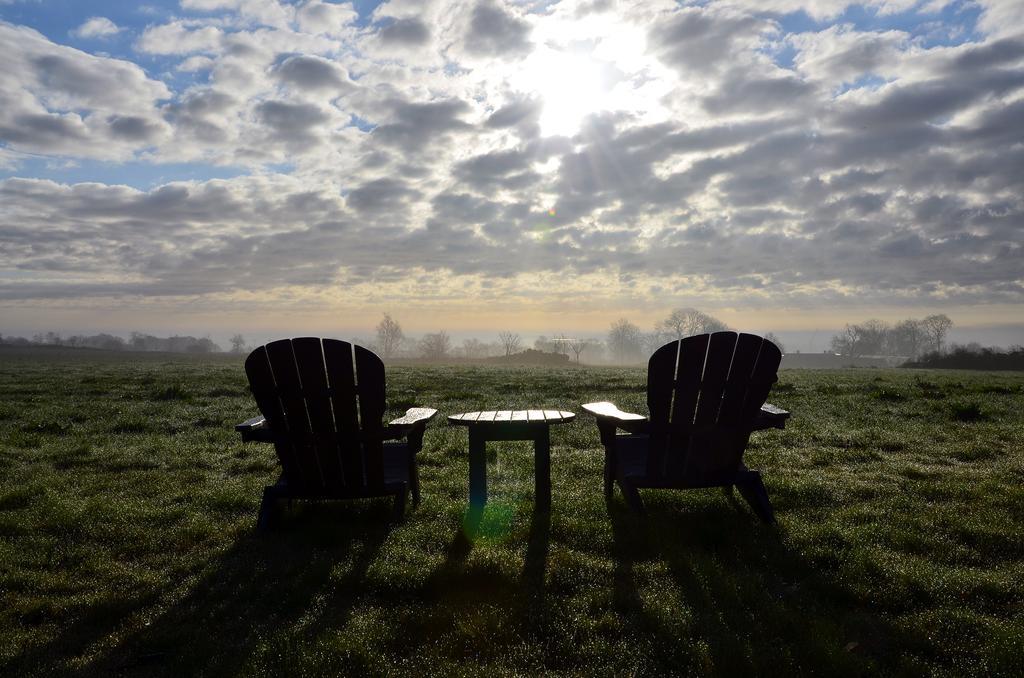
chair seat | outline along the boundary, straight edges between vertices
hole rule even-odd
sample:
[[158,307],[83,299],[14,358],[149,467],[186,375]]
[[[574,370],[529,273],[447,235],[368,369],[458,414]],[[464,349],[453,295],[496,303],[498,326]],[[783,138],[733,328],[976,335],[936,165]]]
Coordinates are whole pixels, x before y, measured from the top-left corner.
[[619,475],[638,487],[659,488],[693,488],[726,486],[735,483],[746,469],[742,462],[737,470],[718,477],[707,477],[700,480],[688,479],[684,477],[669,477],[659,474],[648,476],[648,459],[650,442],[648,434],[616,435],[616,463]]
[[[383,480],[386,485],[390,485],[398,483],[411,483],[412,479],[410,475],[410,462],[413,455],[408,444],[404,442],[385,442],[383,446],[382,454]],[[276,485],[278,492],[284,495],[315,497],[330,499],[333,495],[332,491],[321,488],[310,489],[290,483],[286,475],[282,474]],[[358,488],[354,488],[336,497],[341,498],[360,496],[379,496],[377,491],[373,488],[365,488],[365,493]]]

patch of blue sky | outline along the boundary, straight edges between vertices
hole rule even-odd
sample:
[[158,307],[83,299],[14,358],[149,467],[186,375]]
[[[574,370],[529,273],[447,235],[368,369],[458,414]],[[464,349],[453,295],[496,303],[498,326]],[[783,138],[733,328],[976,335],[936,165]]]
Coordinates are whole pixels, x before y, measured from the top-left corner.
[[178,70],[178,66],[185,59],[181,58],[165,59],[159,66],[159,71],[152,67],[146,69],[149,76],[161,80],[175,94],[181,93],[193,86],[207,84],[210,80],[210,70],[204,68],[199,70],[191,71]]
[[776,65],[786,69],[793,69],[798,50],[793,45],[783,42],[773,44],[772,49],[761,50],[770,56]]
[[[174,18],[204,18],[218,15],[222,10],[211,12],[182,9],[179,0],[150,0],[140,4],[111,0],[100,2],[83,2],[79,0],[12,0],[8,3],[0,2],[0,20],[33,28],[56,43],[69,45],[93,53],[102,52],[118,58],[129,58],[144,65],[169,60],[140,54],[134,51],[133,44],[148,25],[164,23]],[[105,17],[122,29],[118,34],[82,39],[72,33],[91,17]],[[357,25],[361,27],[369,25],[373,13],[384,0],[352,0],[352,5],[358,13]]]
[[[903,31],[921,47],[950,46],[982,39],[976,28],[981,8],[970,0],[956,0],[937,12],[926,12],[913,9],[905,12],[888,14],[880,13],[877,9],[860,5],[850,5],[838,17],[822,20],[814,19],[803,10],[788,14],[772,16],[779,23],[781,35],[821,31],[833,25],[844,25],[861,32],[882,32],[892,30]],[[774,62],[783,68],[792,68],[797,53],[793,46],[778,42],[770,53]]]
[[968,0],[956,0],[937,12],[926,12],[915,9],[898,13],[882,13],[876,8],[850,4],[838,17],[820,21],[810,17],[804,10],[775,17],[783,33],[796,33],[822,30],[833,24],[850,25],[854,30],[876,32],[894,30],[902,31],[919,40],[923,47],[960,44],[981,39],[976,27],[982,9],[977,4]]
[[354,8],[358,13],[358,18],[355,23],[358,27],[367,27],[372,21],[372,15],[378,6],[382,4],[384,0],[353,0],[352,4]]
[[[182,15],[178,0],[151,0],[141,5],[116,1],[106,2],[82,2],[78,0],[49,0],[42,2],[27,0],[16,0],[9,4],[0,4],[0,19],[33,28],[55,42],[70,45],[91,52],[105,52],[115,56],[127,56],[134,53],[130,46],[147,25],[164,21],[173,16]],[[92,17],[105,17],[122,29],[118,34],[91,38],[79,38],[72,32]]]
[[874,75],[869,74],[861,77],[851,82],[844,83],[834,90],[833,96],[838,96],[844,93],[852,90],[863,89],[876,90],[883,86],[889,81],[884,78]]
[[12,168],[0,169],[0,179],[15,177],[45,179],[64,184],[91,182],[112,185],[126,185],[142,190],[147,190],[163,184],[179,181],[195,181],[200,182],[212,179],[229,179],[249,174],[248,170],[239,167],[210,165],[201,163],[168,163],[158,164],[141,161],[119,162],[107,162],[86,160],[70,161],[29,157]]
[[267,163],[262,166],[262,174],[290,174],[294,172],[296,167],[294,163],[290,162],[284,162],[280,163]]
[[350,125],[356,127],[361,131],[366,132],[370,132],[377,127],[377,124],[363,118],[355,114],[351,114]]

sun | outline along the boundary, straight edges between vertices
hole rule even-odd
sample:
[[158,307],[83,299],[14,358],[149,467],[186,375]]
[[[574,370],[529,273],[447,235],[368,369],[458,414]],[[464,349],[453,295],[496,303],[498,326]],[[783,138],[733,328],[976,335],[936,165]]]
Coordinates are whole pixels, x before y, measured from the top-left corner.
[[531,90],[541,99],[543,109],[540,119],[541,132],[546,136],[564,135],[569,136],[577,132],[586,116],[613,107],[609,85],[608,66],[588,55],[544,48],[536,51],[529,57],[522,72],[522,85],[524,89]]

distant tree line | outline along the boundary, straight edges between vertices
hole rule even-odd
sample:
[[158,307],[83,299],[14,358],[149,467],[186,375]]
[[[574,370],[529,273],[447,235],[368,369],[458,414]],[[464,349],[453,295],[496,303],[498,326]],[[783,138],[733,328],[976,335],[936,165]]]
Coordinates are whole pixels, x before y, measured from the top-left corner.
[[72,335],[64,336],[53,331],[44,333],[37,333],[30,338],[6,336],[0,335],[0,344],[19,346],[59,346],[73,348],[90,348],[114,351],[130,350],[135,351],[157,351],[181,353],[212,353],[222,351],[221,347],[208,338],[198,338],[190,336],[175,336],[162,338],[134,331],[127,340],[119,336],[103,333],[92,335]]
[[[546,361],[545,356],[564,356],[565,362],[635,364],[643,361],[660,346],[670,341],[694,335],[731,329],[725,322],[696,308],[680,308],[674,310],[647,332],[625,318],[614,321],[603,339],[560,333],[537,336],[527,358]],[[912,360],[935,360],[943,351],[946,336],[953,323],[946,315],[939,314],[890,324],[876,319],[846,325],[843,331],[831,338],[832,350],[845,357],[896,356]],[[409,359],[428,361],[506,359],[510,362],[521,362],[524,354],[522,336],[510,330],[499,332],[497,342],[487,342],[471,337],[456,346],[444,328],[413,340],[405,334],[399,322],[386,312],[378,324],[373,338],[352,338],[354,342],[372,348],[386,360]],[[34,335],[31,339],[0,336],[0,344],[86,347],[110,350],[156,351],[187,353],[211,353],[223,350],[210,339],[187,336],[158,337],[133,331],[128,339],[108,334],[63,336],[54,332]],[[240,333],[230,338],[231,353],[244,353],[247,349],[246,340]],[[986,349],[989,361],[1002,361],[1005,354],[993,349]],[[772,332],[761,332],[762,336],[775,343],[785,353],[785,346]]]
[[[474,338],[464,340],[457,346],[445,330],[428,333],[417,339],[407,336],[399,322],[387,312],[376,326],[374,338],[352,338],[353,342],[372,348],[386,360],[402,359],[430,361],[503,359],[511,364],[534,362],[549,364],[610,362],[620,364],[631,364],[641,362],[661,345],[669,341],[696,334],[730,329],[727,324],[711,315],[694,308],[681,308],[673,311],[650,331],[645,331],[624,318],[614,322],[605,337],[571,335],[561,332],[537,336],[531,347],[526,347],[520,334],[510,330],[498,332],[498,342],[487,342]],[[784,348],[778,337],[769,332],[762,335]]]
[[975,342],[967,345],[954,345],[945,353],[935,351],[926,353],[917,360],[905,363],[904,367],[987,370],[1024,370],[1024,346],[1017,345],[1005,350],[989,347],[983,347]]
[[926,353],[941,353],[949,330],[953,325],[953,321],[945,314],[936,314],[920,319],[908,319],[892,325],[879,320],[869,320],[856,324],[847,324],[842,333],[832,336],[831,345],[834,352],[845,357],[853,358],[871,356],[898,356],[913,360]]

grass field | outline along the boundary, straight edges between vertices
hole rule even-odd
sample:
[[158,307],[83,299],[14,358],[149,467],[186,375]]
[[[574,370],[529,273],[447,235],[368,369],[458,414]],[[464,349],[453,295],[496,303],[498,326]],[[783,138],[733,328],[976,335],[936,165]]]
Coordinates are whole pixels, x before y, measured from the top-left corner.
[[[601,455],[596,428],[586,416],[552,431],[553,508],[549,518],[532,511],[532,456],[526,443],[491,444],[498,452],[489,469],[491,503],[480,533],[469,539],[463,529],[468,473],[466,430],[432,424],[421,457],[424,503],[394,525],[387,500],[294,507],[267,535],[253,531],[262,486],[277,478],[272,448],[239,442],[231,426],[256,412],[238,359],[3,350],[0,358],[0,675],[462,674],[466,675],[609,674],[1017,674],[1024,663],[1024,375],[900,370],[784,371],[769,400],[794,412],[787,430],[757,434],[746,456],[749,466],[762,469],[780,524],[770,529],[717,491],[650,492],[646,521],[629,514],[619,492],[608,506],[601,495]],[[643,369],[548,370],[457,367],[399,367],[389,370],[389,405],[396,414],[420,403],[442,412],[533,406],[578,410],[580,403],[604,398],[643,412]]]

